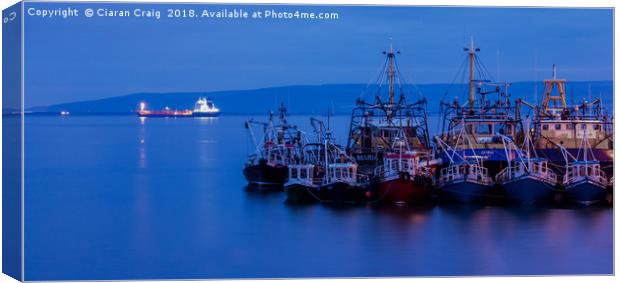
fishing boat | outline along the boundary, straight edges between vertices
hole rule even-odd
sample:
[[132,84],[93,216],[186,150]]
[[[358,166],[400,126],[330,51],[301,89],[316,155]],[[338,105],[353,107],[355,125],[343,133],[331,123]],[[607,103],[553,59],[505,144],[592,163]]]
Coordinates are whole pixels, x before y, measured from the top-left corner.
[[317,145],[320,145],[313,151],[317,157],[315,164],[319,170],[317,176],[322,176],[319,187],[319,191],[316,195],[322,202],[339,203],[358,203],[366,201],[370,183],[368,176],[358,172],[358,165],[354,159],[346,153],[342,147],[336,144],[329,127],[329,113],[328,116],[328,124],[326,127],[322,121],[315,119],[311,119],[312,125],[317,136]]
[[325,143],[326,154],[325,169],[326,169],[325,176],[320,187],[320,194],[323,201],[338,203],[359,203],[366,202],[369,183],[369,179],[365,176],[358,173],[358,166],[354,160],[346,154],[344,150],[333,144]]
[[216,117],[220,115],[220,109],[216,107],[212,100],[209,98],[200,97],[195,104],[194,111],[193,109],[192,116],[195,117]]
[[558,177],[555,173],[549,166],[548,160],[538,157],[533,149],[533,145],[529,130],[526,130],[525,139],[522,148],[518,148],[509,137],[501,136],[505,146],[506,156],[509,166],[496,175],[496,181],[513,199],[523,204],[530,205],[536,203],[543,203],[553,200],[555,195],[558,191]]
[[560,146],[562,152],[566,161],[566,168],[563,180],[565,191],[570,200],[586,205],[596,203],[606,198],[609,188],[610,181],[601,168],[601,163],[596,158],[592,149],[589,144],[589,140],[586,133],[584,133],[577,156],[572,156],[568,150]]
[[568,105],[566,99],[566,80],[558,78],[557,65],[552,65],[552,78],[544,80],[544,95],[540,105],[534,105],[523,100],[517,100],[517,107],[527,106],[534,110],[536,115],[533,122],[534,138],[534,145],[539,155],[562,167],[566,166],[563,150],[573,156],[578,156],[583,138],[587,139],[592,157],[600,163],[600,168],[609,176],[613,176],[613,121],[606,112],[601,99],[585,100],[576,105]]
[[[288,176],[288,165],[293,162],[299,155],[299,149],[304,138],[301,131],[297,130],[296,126],[287,123],[286,118],[286,108],[282,105],[279,110],[279,114],[276,122],[274,113],[270,112],[268,122],[259,122],[252,119],[246,122],[245,126],[248,131],[255,150],[249,156],[243,171],[244,176],[250,185],[262,187],[277,187],[281,188],[287,180]],[[256,124],[263,127],[263,138],[258,141],[253,128]]]
[[[400,202],[422,199],[426,198],[428,181],[422,171],[426,165],[418,158],[427,158],[433,150],[429,139],[426,108],[426,100],[422,97],[410,104],[407,99],[411,89],[416,87],[406,82],[399,69],[397,62],[397,57],[400,53],[390,44],[388,51],[383,52],[385,60],[376,83],[368,86],[366,90],[373,89],[374,100],[368,101],[359,97],[352,112],[348,140],[346,148],[347,153],[355,160],[361,173],[372,178],[374,184],[370,193],[372,199]],[[405,153],[393,146],[403,146]],[[416,166],[407,167],[412,161]]]
[[288,179],[284,186],[284,190],[287,195],[287,200],[293,203],[305,203],[318,201],[320,200],[319,193],[320,184],[322,179],[318,169],[320,168],[315,165],[310,163],[304,163],[300,164],[288,164]]
[[287,195],[287,201],[294,203],[306,203],[310,202],[321,201],[320,187],[325,177],[324,158],[323,156],[325,152],[323,148],[324,146],[320,137],[318,142],[304,144],[302,149],[300,158],[293,163],[288,165],[289,172],[288,175],[288,180],[285,184],[284,189]]
[[[439,188],[451,196],[456,192],[460,194],[463,201],[470,201],[473,195],[483,194],[489,197],[495,197],[502,194],[501,190],[493,188],[491,178],[508,166],[505,154],[502,136],[507,137],[514,141],[519,142],[522,138],[520,118],[515,109],[511,107],[509,90],[510,82],[496,82],[484,66],[478,55],[480,48],[476,47],[472,38],[469,47],[463,49],[468,53],[466,59],[469,75],[467,84],[468,102],[461,105],[457,98],[451,103],[442,102],[443,123],[442,132],[436,140],[439,145],[444,168],[440,170],[441,175],[440,180],[443,184]],[[460,188],[455,192],[455,178],[461,182],[465,182],[467,178],[477,178],[466,189]],[[457,161],[454,156],[460,156]]]
[[192,110],[177,110],[171,109],[167,107],[159,111],[153,111],[146,108],[146,103],[141,101],[138,111],[136,112],[139,117],[192,117]]
[[[488,170],[484,165],[484,159],[480,156],[476,155],[476,151],[470,147],[469,155],[465,155],[464,151],[453,148],[438,137],[436,137],[437,142],[444,154],[449,160],[449,164],[440,170],[437,183],[441,196],[444,200],[456,201],[466,203],[481,201],[490,196],[489,192],[493,188],[494,184],[492,179],[489,174]],[[461,135],[462,139],[469,140],[469,136]]]
[[384,155],[383,164],[375,169],[374,176],[376,184],[375,194],[374,198],[378,201],[400,204],[425,200],[430,196],[433,173],[432,169],[434,164],[427,152],[419,152],[410,149],[405,133],[401,130],[399,136],[396,137],[390,151]]

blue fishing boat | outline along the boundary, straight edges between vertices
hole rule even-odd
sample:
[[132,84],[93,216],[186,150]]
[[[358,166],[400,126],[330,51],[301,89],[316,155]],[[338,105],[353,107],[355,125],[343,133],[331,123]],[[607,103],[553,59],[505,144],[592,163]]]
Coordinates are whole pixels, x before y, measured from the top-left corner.
[[475,46],[472,38],[469,47],[463,49],[467,52],[467,70],[469,74],[468,84],[468,101],[462,105],[456,98],[452,103],[441,102],[444,120],[442,134],[435,139],[440,149],[440,156],[444,162],[440,170],[439,185],[439,190],[449,195],[460,194],[457,199],[468,201],[480,197],[495,197],[502,193],[494,187],[492,177],[508,166],[502,137],[507,137],[515,141],[521,134],[521,123],[515,110],[511,105],[509,100],[510,94],[508,90],[510,83],[495,81],[478,56],[479,48]]
[[566,160],[566,168],[563,180],[565,191],[570,200],[586,205],[594,204],[603,200],[608,192],[610,181],[602,169],[601,171],[601,162],[595,159],[586,133],[587,129],[584,129],[582,136],[580,148],[577,156],[573,156],[564,148],[560,146]]
[[529,119],[526,122],[525,138],[522,146],[518,147],[509,137],[501,136],[504,144],[508,166],[495,176],[497,184],[501,185],[506,193],[519,203],[530,205],[536,203],[543,203],[553,200],[558,190],[558,176],[550,167],[547,159],[538,157],[534,149],[529,128]]

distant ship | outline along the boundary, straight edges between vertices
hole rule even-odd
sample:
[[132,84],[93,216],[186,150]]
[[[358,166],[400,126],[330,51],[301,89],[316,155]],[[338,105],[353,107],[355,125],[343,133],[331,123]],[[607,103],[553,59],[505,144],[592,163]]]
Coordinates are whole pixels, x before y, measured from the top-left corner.
[[167,107],[159,111],[152,111],[147,109],[146,107],[146,103],[141,101],[140,105],[140,109],[136,112],[139,117],[192,117],[192,111],[188,110],[174,110]]
[[147,109],[145,102],[141,102],[138,110],[137,115],[141,117],[216,117],[220,115],[220,110],[216,107],[211,99],[207,98],[199,98],[196,103],[193,111],[188,109],[180,110],[171,109],[168,107],[158,111],[154,111]]
[[195,117],[216,117],[220,115],[220,110],[218,109],[210,98],[204,98],[202,97],[198,99],[198,100],[195,104],[193,115]]

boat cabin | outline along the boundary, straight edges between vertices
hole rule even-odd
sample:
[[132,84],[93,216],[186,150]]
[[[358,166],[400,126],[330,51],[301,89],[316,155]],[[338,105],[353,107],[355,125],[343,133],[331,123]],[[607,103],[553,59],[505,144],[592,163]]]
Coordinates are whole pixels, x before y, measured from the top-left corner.
[[[487,119],[483,120],[479,119],[473,120],[467,120],[455,121],[450,136],[452,140],[445,141],[455,147],[461,147],[465,148],[470,146],[475,149],[484,148],[503,148],[503,145],[501,136],[515,137],[515,123],[507,118],[502,119]],[[459,130],[463,126],[468,137],[459,137]]]
[[383,161],[383,165],[376,168],[375,171],[375,175],[395,175],[401,172],[406,172],[413,176],[416,172],[419,166],[419,156],[413,153],[398,154],[398,153],[385,154]]
[[[596,142],[607,138],[607,132],[604,128],[603,120],[539,120],[536,124],[541,136],[543,142],[550,141],[554,144],[559,144],[567,148],[578,148],[583,138],[590,140],[590,144],[596,145],[601,143]],[[604,142],[601,146],[607,146]]]
[[351,183],[366,182],[365,178],[357,173],[357,164],[348,162],[350,163],[336,163],[328,165],[327,180],[330,182],[340,182]]
[[607,178],[605,174],[601,169],[599,161],[577,161],[571,163],[567,166],[566,173],[564,177],[564,184],[566,185],[581,181],[586,179],[594,181],[603,185],[607,186],[608,182]]
[[557,183],[557,176],[548,166],[548,162],[546,159],[542,159],[532,159],[528,161],[518,162],[508,167],[503,170],[497,175],[497,179],[500,183],[506,181],[516,178],[527,176],[534,176],[538,178],[546,181],[551,184]]
[[293,183],[299,183],[309,185],[314,185],[316,182],[316,175],[315,166],[311,164],[297,164],[295,165],[289,165],[288,168],[289,172],[288,176],[289,180],[288,182]]
[[439,184],[440,185],[457,181],[466,181],[473,182],[485,185],[491,185],[492,181],[488,174],[488,169],[477,164],[463,163],[456,163],[440,170]]

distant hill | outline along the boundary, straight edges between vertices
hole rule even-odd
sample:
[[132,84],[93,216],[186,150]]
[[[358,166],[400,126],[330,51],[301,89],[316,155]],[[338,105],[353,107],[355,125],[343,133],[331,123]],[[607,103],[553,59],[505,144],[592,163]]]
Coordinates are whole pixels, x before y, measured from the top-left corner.
[[[206,92],[144,93],[137,93],[103,99],[59,104],[26,109],[35,112],[51,112],[68,111],[76,113],[125,113],[134,112],[141,101],[146,102],[149,109],[160,109],[167,107],[174,109],[182,109],[193,108],[194,102],[200,97],[211,97],[224,114],[258,114],[265,113],[270,110],[275,110],[280,103],[284,103],[291,114],[323,114],[330,108],[337,114],[348,114],[354,106],[357,98],[361,97],[367,100],[372,100],[377,92],[378,86],[374,85],[350,84],[327,84],[325,85],[311,85],[287,86],[249,90]],[[407,95],[407,100],[411,102],[425,97],[428,103],[428,112],[439,112],[439,101],[453,101],[457,96],[463,104],[466,100],[467,85],[458,84],[454,85],[442,84],[403,85]],[[601,97],[607,109],[613,110],[613,81],[593,81],[591,82],[567,82],[567,91],[569,103],[577,103],[585,99]],[[535,88],[537,87],[538,101],[543,97],[542,82],[515,82],[509,89],[513,99],[522,98],[531,102],[536,102]],[[385,95],[385,85],[380,91]]]

